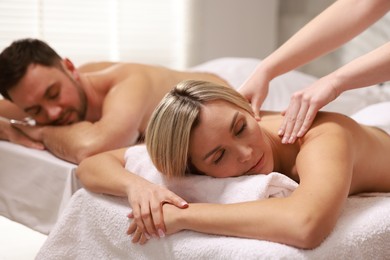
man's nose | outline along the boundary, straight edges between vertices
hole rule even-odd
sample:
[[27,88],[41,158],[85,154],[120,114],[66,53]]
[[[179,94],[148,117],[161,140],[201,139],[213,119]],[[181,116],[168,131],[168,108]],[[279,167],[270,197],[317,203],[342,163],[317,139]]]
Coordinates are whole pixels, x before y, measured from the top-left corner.
[[61,108],[60,106],[54,106],[56,105],[47,107],[47,113],[49,120],[53,121],[58,119],[61,114],[62,109]]

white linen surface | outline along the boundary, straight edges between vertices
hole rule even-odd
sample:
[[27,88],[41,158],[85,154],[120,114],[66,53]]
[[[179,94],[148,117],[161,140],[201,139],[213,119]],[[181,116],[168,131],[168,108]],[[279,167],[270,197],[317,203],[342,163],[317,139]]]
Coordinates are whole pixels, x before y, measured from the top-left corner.
[[68,202],[73,194],[80,186],[77,181],[74,173],[75,165],[59,159],[48,152],[28,148],[5,141],[0,141],[0,163],[1,167],[0,180],[0,215],[27,226],[44,234],[48,234],[56,222],[63,208]]
[[363,109],[352,115],[351,116],[354,120],[362,124],[373,126],[380,128],[390,134],[390,101],[388,102],[384,102],[371,105]]
[[[302,250],[281,244],[266,241],[210,235],[189,231],[183,231],[162,239],[153,239],[143,246],[131,243],[131,238],[125,234],[129,222],[126,216],[130,211],[127,199],[95,194],[82,189],[75,194],[70,203],[38,254],[37,259],[172,259],[384,259],[390,255],[390,248],[387,243],[390,239],[390,198],[384,196],[370,197],[352,197],[348,198],[345,208],[332,234],[317,248],[313,250]],[[166,185],[189,201],[197,201],[226,203],[265,198],[275,196],[287,196],[295,188],[297,184],[285,176],[278,173],[267,175],[244,176],[235,178],[217,179],[205,176],[194,176],[175,182],[166,182],[158,173],[151,162],[144,145],[130,147],[126,154],[126,168],[154,182]]]

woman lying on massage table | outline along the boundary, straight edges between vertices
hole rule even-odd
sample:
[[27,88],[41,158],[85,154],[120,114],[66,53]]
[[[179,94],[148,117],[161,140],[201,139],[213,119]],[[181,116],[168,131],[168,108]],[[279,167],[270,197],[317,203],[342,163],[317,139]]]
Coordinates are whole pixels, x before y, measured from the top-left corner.
[[[390,192],[390,136],[380,129],[361,125],[344,115],[322,112],[317,116],[313,125],[306,135],[293,144],[287,146],[282,144],[278,129],[283,118],[279,113],[264,112],[261,122],[256,121],[250,106],[244,98],[234,90],[207,82],[197,81],[186,81],[181,83],[164,98],[156,109],[149,123],[146,136],[146,145],[151,158],[157,169],[168,177],[183,177],[187,173],[202,174],[220,178],[256,174],[268,174],[274,171],[282,173],[298,182],[300,186],[287,198],[277,198],[233,204],[205,204],[201,203],[189,204],[189,208],[181,209],[169,204],[163,204],[163,214],[167,234],[175,233],[181,230],[190,230],[213,234],[268,240],[307,249],[317,247],[331,232],[342,210],[347,196],[363,192]],[[133,234],[133,240],[144,243],[146,239],[134,222],[130,224],[129,233]]]

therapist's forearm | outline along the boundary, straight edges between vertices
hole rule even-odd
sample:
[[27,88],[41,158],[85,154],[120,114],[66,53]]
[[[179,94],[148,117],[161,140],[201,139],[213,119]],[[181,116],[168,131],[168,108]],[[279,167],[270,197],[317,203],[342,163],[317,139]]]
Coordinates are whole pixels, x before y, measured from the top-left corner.
[[270,74],[271,79],[275,77],[305,64],[316,58],[329,52],[340,46],[353,38],[385,14],[390,8],[390,1],[386,0],[374,0],[370,1],[350,0],[339,0],[319,15],[300,30],[278,49],[262,62],[265,71]]
[[382,46],[375,50],[367,54],[356,59],[337,70],[329,75],[330,81],[336,83],[334,87],[339,94],[347,90],[363,87],[369,86],[380,83],[385,82],[390,80],[390,41]]

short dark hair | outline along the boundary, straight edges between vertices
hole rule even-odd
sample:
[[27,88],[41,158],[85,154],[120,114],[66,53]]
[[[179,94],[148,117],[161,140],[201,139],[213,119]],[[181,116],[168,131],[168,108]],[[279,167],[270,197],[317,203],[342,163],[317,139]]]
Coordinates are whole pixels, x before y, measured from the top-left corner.
[[10,100],[8,91],[18,83],[25,74],[30,64],[38,64],[50,67],[53,66],[60,66],[61,57],[46,43],[37,39],[26,38],[14,41],[11,45],[4,49],[0,55],[0,94],[6,99]]

